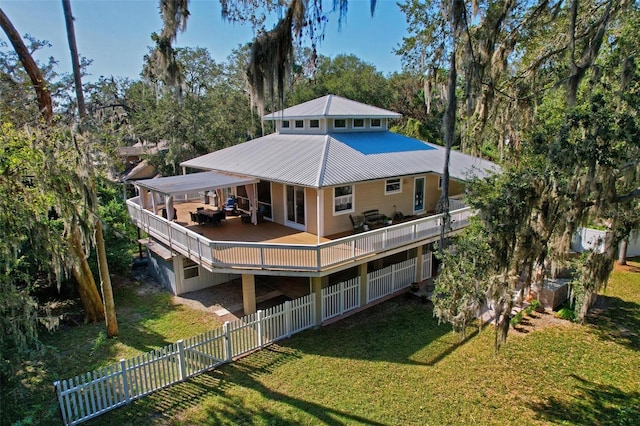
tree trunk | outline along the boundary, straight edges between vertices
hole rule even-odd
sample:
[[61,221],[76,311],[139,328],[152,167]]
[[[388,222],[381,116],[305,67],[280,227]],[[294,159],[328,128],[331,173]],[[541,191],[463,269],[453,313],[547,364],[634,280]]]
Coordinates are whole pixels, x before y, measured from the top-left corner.
[[0,7],[0,25],[6,34],[10,41],[22,64],[30,78],[37,97],[39,108],[47,124],[51,124],[53,118],[52,99],[50,93],[47,88],[44,78],[35,61],[32,57],[18,32],[9,19]]
[[[97,260],[101,282],[101,286],[102,296],[104,300],[104,317],[106,322],[107,332],[107,337],[114,337],[118,335],[118,328],[114,301],[102,229],[99,217],[95,224],[96,242]],[[86,106],[84,100],[81,74],[71,7],[70,0],[62,0],[69,46],[71,54],[78,111],[81,122],[86,116]],[[95,183],[93,183],[93,197],[96,191]],[[93,179],[94,175],[91,169],[89,174]],[[86,167],[92,167],[89,163]]]
[[626,262],[628,243],[628,237],[621,240],[619,251],[618,260],[618,264],[621,265],[625,265],[628,263]]
[[118,335],[118,327],[111,283],[108,266],[106,253],[103,236],[101,223],[99,219],[98,219],[95,226],[96,230],[96,247],[101,280],[101,288],[104,301],[104,309],[107,331],[107,337],[114,337]]
[[62,0],[68,41],[72,59],[72,65],[79,115],[82,120],[86,115],[86,110],[83,93],[79,60],[76,40],[72,14],[70,0]]
[[72,272],[77,284],[79,293],[85,310],[85,320],[89,322],[96,322],[104,319],[104,307],[95,283],[94,278],[86,258],[86,255],[82,245],[82,239],[79,229],[73,229],[70,242],[73,252],[77,259],[78,263],[72,267]]

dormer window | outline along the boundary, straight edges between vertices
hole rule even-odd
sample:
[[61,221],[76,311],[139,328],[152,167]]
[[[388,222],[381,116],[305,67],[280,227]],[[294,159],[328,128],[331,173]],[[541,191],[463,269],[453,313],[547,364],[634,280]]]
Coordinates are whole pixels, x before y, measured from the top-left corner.
[[373,128],[377,128],[381,127],[381,120],[377,118],[372,118],[371,121],[371,127]]
[[282,123],[282,128],[288,129],[290,126],[290,122],[287,120],[283,120]]
[[319,120],[312,120],[314,119],[310,120],[310,128],[319,128]]
[[353,122],[353,127],[356,128],[364,128],[364,119],[354,119]]
[[295,120],[295,128],[303,128],[304,126],[304,121],[302,120]]
[[346,120],[344,119],[334,119],[334,127],[337,128],[346,128]]

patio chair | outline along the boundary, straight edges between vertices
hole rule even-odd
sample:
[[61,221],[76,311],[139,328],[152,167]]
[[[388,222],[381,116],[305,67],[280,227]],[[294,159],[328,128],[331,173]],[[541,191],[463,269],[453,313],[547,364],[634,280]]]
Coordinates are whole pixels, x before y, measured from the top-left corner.
[[189,211],[191,222],[200,224],[201,222],[201,221],[197,212],[193,212]]
[[238,215],[237,205],[237,201],[235,197],[231,196],[233,197],[228,198],[225,204],[224,209],[225,212],[232,215]]
[[357,216],[354,218],[350,213],[349,217],[351,221],[354,230],[358,232],[363,231],[364,229],[365,220],[363,216]]

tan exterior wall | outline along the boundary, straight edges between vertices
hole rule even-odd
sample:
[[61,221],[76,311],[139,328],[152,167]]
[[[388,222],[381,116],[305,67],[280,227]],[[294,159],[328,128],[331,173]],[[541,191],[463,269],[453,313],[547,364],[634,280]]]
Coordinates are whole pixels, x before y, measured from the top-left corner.
[[[402,178],[401,192],[385,195],[385,188],[386,180],[373,181],[356,184],[354,188],[354,210],[351,215],[361,215],[365,210],[378,209],[380,213],[391,217],[394,213],[394,205],[396,206],[395,211],[403,213],[405,216],[413,214],[413,206],[414,176]],[[348,214],[333,215],[333,188],[324,188],[323,193],[323,210],[321,214],[324,221],[322,236],[330,235],[352,230],[352,225]],[[306,230],[311,233],[318,234],[317,211],[317,197],[316,190],[312,188],[305,188],[306,208]],[[284,185],[279,183],[272,183],[271,190],[273,217],[273,221],[280,224],[285,224]],[[434,212],[440,194],[438,187],[438,174],[420,175],[425,177],[425,206],[427,212]],[[460,182],[451,180],[449,195],[459,195],[464,189],[464,184]]]
[[272,210],[273,214],[273,221],[280,224],[284,224],[285,215],[284,198],[284,185],[278,183],[272,182],[271,185]]
[[305,200],[306,208],[305,215],[306,231],[312,233],[317,234],[318,229],[317,224],[317,191],[312,188],[305,188]]
[[[427,212],[431,212],[435,211],[436,206],[441,194],[441,189],[438,188],[438,184],[440,175],[432,174],[426,175],[425,205]],[[464,183],[454,180],[450,180],[449,187],[449,197],[464,193]]]

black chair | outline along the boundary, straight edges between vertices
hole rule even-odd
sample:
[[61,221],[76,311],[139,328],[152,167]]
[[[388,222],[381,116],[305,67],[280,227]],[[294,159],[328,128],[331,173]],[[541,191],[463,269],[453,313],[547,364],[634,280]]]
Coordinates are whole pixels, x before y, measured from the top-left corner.
[[194,223],[196,223],[200,224],[199,215],[195,212],[189,212],[190,214],[191,221]]

